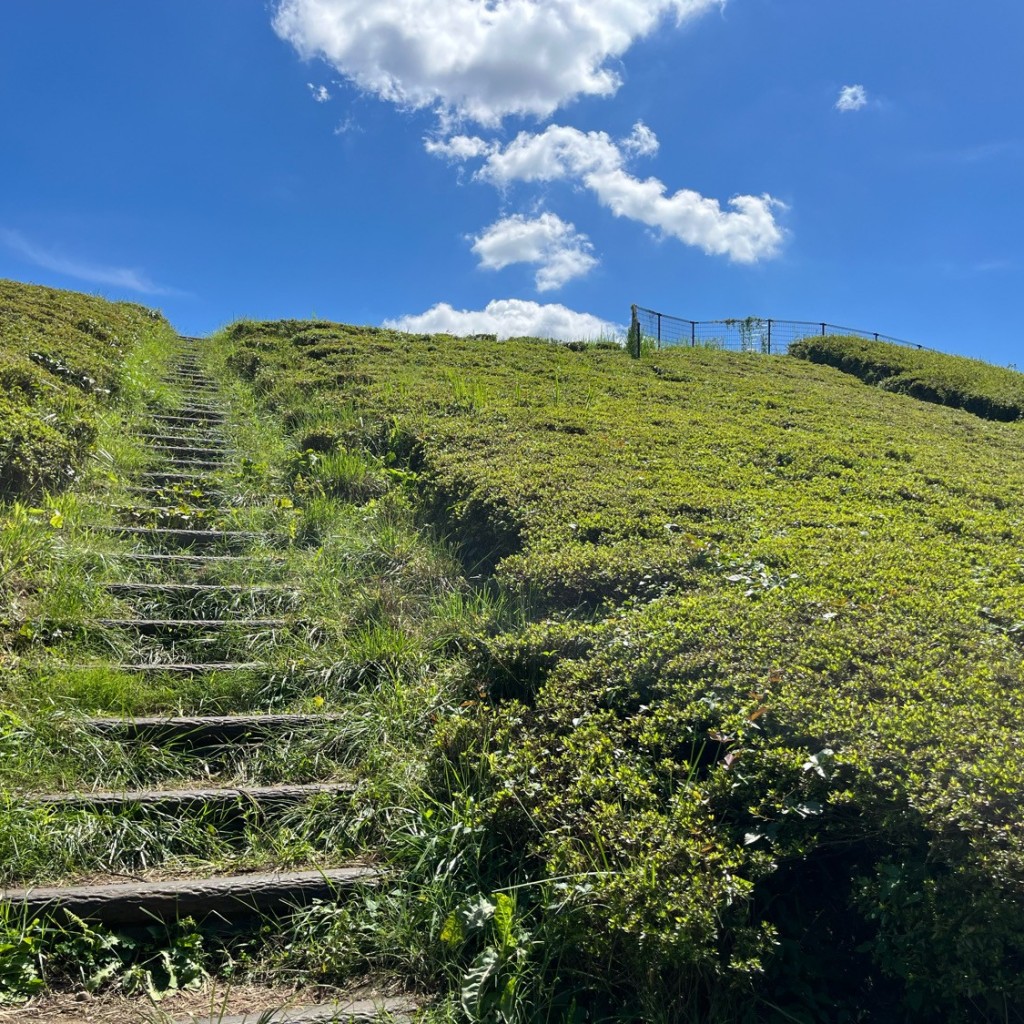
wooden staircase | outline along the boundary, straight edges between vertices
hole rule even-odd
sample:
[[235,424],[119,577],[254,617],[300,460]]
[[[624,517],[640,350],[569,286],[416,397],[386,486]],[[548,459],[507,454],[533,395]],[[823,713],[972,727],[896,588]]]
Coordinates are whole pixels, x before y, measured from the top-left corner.
[[[183,352],[168,380],[182,391],[183,403],[171,412],[155,412],[141,438],[152,458],[131,488],[135,503],[118,511],[123,521],[90,531],[99,540],[132,546],[117,558],[144,568],[147,579],[108,579],[104,588],[135,611],[131,616],[94,619],[79,626],[145,639],[146,657],[131,661],[88,661],[62,667],[67,671],[105,666],[146,679],[163,673],[202,680],[214,673],[261,673],[273,671],[273,657],[245,660],[232,652],[248,650],[247,639],[260,636],[259,652],[272,651],[276,641],[298,627],[308,627],[289,612],[296,589],[279,575],[288,540],[251,531],[208,527],[200,517],[194,526],[158,525],[183,499],[206,511],[209,521],[217,522],[218,501],[235,466],[217,385],[203,372],[197,340],[185,339]],[[25,886],[0,890],[0,900],[29,916],[59,920],[69,915],[116,929],[189,917],[211,928],[265,915],[284,915],[311,901],[340,901],[381,879],[376,868],[364,862],[336,864],[328,850],[323,862],[298,870],[252,870],[161,879],[136,878],[100,884]],[[265,819],[312,800],[335,800],[341,814],[355,787],[350,781],[325,780],[317,783],[286,781],[271,785],[202,785],[138,790],[20,794],[25,804],[100,814],[149,813],[177,818],[193,816],[228,835],[253,813]],[[331,726],[337,714],[281,714],[271,708],[232,715],[85,718],[81,726],[104,741],[163,748],[194,759],[205,771],[218,751],[231,751],[236,758],[265,742],[297,735],[310,737]],[[368,998],[281,1009],[276,1015],[251,1015],[251,1020],[297,1024],[406,1018],[414,1008],[409,998]],[[218,578],[239,563],[247,565],[253,582],[242,584]],[[168,501],[167,488],[185,484],[195,497]],[[249,1024],[250,1015],[216,1017],[222,1024]],[[207,643],[220,654],[212,659],[197,657]],[[216,640],[225,635],[240,641],[233,646]]]

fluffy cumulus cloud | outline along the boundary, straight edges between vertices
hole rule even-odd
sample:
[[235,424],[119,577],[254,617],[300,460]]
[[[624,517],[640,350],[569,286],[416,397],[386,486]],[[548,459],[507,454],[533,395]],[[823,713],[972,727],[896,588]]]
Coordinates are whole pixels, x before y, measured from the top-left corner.
[[592,254],[592,246],[586,235],[577,232],[574,225],[549,212],[534,218],[515,215],[498,220],[473,240],[472,250],[479,258],[481,268],[499,270],[517,263],[536,264],[538,268],[535,278],[537,289],[542,292],[559,288],[569,281],[587,273],[599,262]]
[[868,102],[867,92],[862,84],[855,84],[842,87],[834,107],[841,112],[851,112],[859,110],[866,106]]
[[723,0],[530,0],[367,0],[278,0],[273,21],[275,31],[305,58],[323,57],[359,87],[384,99],[411,108],[431,107],[492,126],[511,113],[545,117],[579,96],[611,96],[622,82],[613,62],[667,18],[680,22],[722,5]]
[[520,336],[543,337],[566,341],[618,337],[624,332],[621,326],[590,314],[577,312],[559,304],[544,304],[518,299],[493,300],[482,310],[457,310],[447,303],[439,303],[422,314],[405,316],[385,322],[384,326],[403,331],[459,335],[478,334],[495,334],[501,339]]
[[312,83],[306,83],[314,100],[319,103],[327,102],[331,99],[331,95],[326,86],[321,85],[317,86]]
[[737,195],[728,200],[728,211],[718,201],[686,188],[670,194],[664,183],[652,176],[641,180],[626,169],[630,155],[649,155],[657,150],[657,138],[649,128],[639,122],[629,137],[615,142],[606,132],[585,132],[569,126],[551,125],[542,133],[521,132],[503,148],[473,136],[452,136],[436,153],[451,159],[483,159],[475,177],[501,187],[517,182],[568,181],[584,185],[616,216],[629,218],[712,255],[724,255],[737,262],[750,263],[776,255],[785,235],[774,214],[784,205],[770,196]]

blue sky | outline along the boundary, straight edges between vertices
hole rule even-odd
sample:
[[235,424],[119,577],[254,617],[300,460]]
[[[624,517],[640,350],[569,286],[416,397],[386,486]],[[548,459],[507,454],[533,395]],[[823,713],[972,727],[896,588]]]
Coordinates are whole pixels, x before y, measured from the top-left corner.
[[1015,2],[758,0],[292,0],[183,0],[162,4],[123,0],[10,0],[0,36],[0,275],[159,305],[183,333],[205,333],[238,317],[324,317],[354,323],[398,322],[412,328],[592,335],[627,321],[631,302],[696,319],[754,315],[832,321],[1003,363],[1017,362],[1024,289],[1024,72],[1024,5]]

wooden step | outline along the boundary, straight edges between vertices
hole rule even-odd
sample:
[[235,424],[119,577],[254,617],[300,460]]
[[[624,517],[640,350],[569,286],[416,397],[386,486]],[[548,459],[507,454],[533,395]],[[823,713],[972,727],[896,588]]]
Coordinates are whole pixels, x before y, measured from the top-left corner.
[[224,445],[199,445],[178,439],[173,443],[154,442],[147,444],[147,451],[157,454],[172,453],[184,455],[191,457],[203,458],[207,456],[224,455]]
[[218,1014],[214,1016],[178,1018],[172,1024],[375,1024],[386,1021],[390,1024],[410,1024],[418,1008],[417,1002],[409,997],[390,997],[364,998],[325,1004],[285,1006],[276,1010],[250,1011],[238,1014]]
[[183,501],[173,504],[131,504],[117,505],[115,510],[119,513],[140,514],[148,513],[161,514],[187,514],[188,510],[195,509],[200,510],[206,515],[223,515],[238,512],[237,507],[225,506],[194,505],[191,501],[184,501],[189,496],[183,495]]
[[177,483],[198,487],[202,487],[206,483],[205,476],[205,470],[191,473],[185,473],[174,470],[146,470],[134,474],[139,481],[151,481],[155,484],[164,484],[171,485]]
[[116,792],[64,793],[29,795],[22,797],[27,804],[66,810],[92,809],[115,810],[138,807],[163,813],[191,811],[206,809],[219,810],[250,806],[265,808],[298,804],[320,795],[349,796],[356,790],[352,783],[316,783],[300,785],[284,785],[166,790],[151,790]]
[[176,717],[148,716],[129,719],[110,717],[91,717],[83,720],[84,727],[95,734],[117,738],[126,741],[142,741],[159,745],[183,744],[199,747],[286,735],[296,731],[307,732],[338,721],[342,716],[334,713],[312,714],[291,713],[213,716],[180,716]]
[[190,468],[194,467],[223,469],[236,465],[236,460],[224,457],[233,454],[222,449],[187,446],[180,446],[175,448],[152,445],[146,450],[151,462],[161,465],[164,461],[176,468]]
[[176,423],[208,425],[214,423],[222,423],[226,420],[226,416],[222,414],[215,416],[207,416],[176,413],[157,413],[151,415],[151,419],[160,423]]
[[163,540],[174,540],[184,543],[212,543],[223,542],[236,543],[272,539],[262,533],[251,531],[219,530],[213,529],[207,530],[161,527],[141,527],[115,525],[90,527],[94,531],[132,537],[142,537]]
[[228,443],[228,434],[221,432],[215,434],[208,431],[201,432],[188,430],[182,430],[177,433],[168,433],[164,432],[137,435],[151,446],[153,442],[175,445],[182,444],[189,446],[218,445],[222,447]]
[[222,439],[215,440],[206,438],[202,439],[203,443],[199,443],[197,438],[171,438],[165,441],[156,441],[145,439],[147,452],[161,454],[171,452],[199,452],[201,457],[225,454],[226,442]]
[[102,885],[43,886],[0,890],[0,900],[28,917],[74,915],[85,920],[112,925],[143,925],[157,920],[171,921],[185,917],[202,918],[216,915],[226,919],[239,918],[321,900],[337,899],[362,884],[372,884],[380,877],[372,868],[360,866],[295,872],[256,872],[249,874],[157,882],[127,882]]
[[[131,495],[144,496],[150,495],[168,498],[180,498],[183,502],[207,509],[211,506],[197,504],[207,499],[219,499],[223,497],[223,493],[219,488],[203,486],[188,489],[202,492],[197,496],[186,491],[178,495],[170,487],[155,484],[146,486],[127,486],[123,488],[124,492]],[[232,510],[237,511],[238,506],[233,506]]]
[[295,592],[297,588],[283,584],[233,584],[167,583],[109,582],[103,584],[103,588],[110,592],[119,594],[180,593],[234,593],[255,594]]
[[193,473],[218,473],[237,469],[238,464],[235,460],[217,459],[206,459],[189,456],[188,457],[162,453],[154,450],[149,453],[151,457],[148,463],[149,469],[159,471],[185,471]]
[[144,552],[119,552],[117,557],[137,561],[168,562],[211,563],[248,561],[269,562],[273,564],[283,563],[286,559],[284,555],[273,553],[256,553],[219,555],[175,554]]
[[[140,433],[139,437],[148,442],[156,442],[148,447],[161,447],[165,445],[171,447],[178,447],[183,445],[187,447],[196,447],[196,441],[200,439],[190,432],[184,431],[178,434],[158,433]],[[207,435],[210,441],[227,439],[225,435]]]
[[150,635],[173,631],[195,631],[210,632],[233,628],[241,630],[283,630],[295,625],[295,621],[282,618],[248,619],[209,619],[203,618],[175,619],[105,618],[82,624],[86,626],[93,625],[103,628],[132,630],[142,634]]
[[[283,671],[287,666],[265,662],[140,662],[136,663],[118,662],[96,662],[70,663],[62,666],[62,670],[78,672],[102,670],[110,672],[145,674],[204,675],[215,673],[230,673],[247,672],[270,673]],[[36,664],[25,667],[40,669],[44,666]]]
[[206,425],[222,423],[227,417],[223,410],[214,410],[187,405],[172,409],[150,413],[152,418],[159,421],[186,419],[192,421],[198,421]]
[[190,404],[180,406],[175,410],[175,414],[187,416],[194,416],[208,419],[206,420],[223,419],[226,417],[226,413],[223,409],[216,406],[200,403],[188,403]]
[[97,665],[86,663],[68,666],[78,670],[106,667],[113,671],[137,673],[158,673],[204,675],[215,673],[256,672],[272,671],[277,667],[265,662],[206,662],[184,663],[160,663],[145,662],[141,663],[109,663],[102,665]]
[[149,453],[156,458],[152,458],[148,464],[152,467],[163,467],[172,471],[187,471],[193,473],[218,473],[232,470],[237,468],[237,463],[233,461],[219,460],[206,460],[189,457],[189,458],[166,455],[156,451]]
[[227,420],[227,413],[210,410],[197,409],[188,406],[170,413],[160,414],[154,414],[152,418],[159,422],[184,422],[201,424],[207,427],[221,427]]

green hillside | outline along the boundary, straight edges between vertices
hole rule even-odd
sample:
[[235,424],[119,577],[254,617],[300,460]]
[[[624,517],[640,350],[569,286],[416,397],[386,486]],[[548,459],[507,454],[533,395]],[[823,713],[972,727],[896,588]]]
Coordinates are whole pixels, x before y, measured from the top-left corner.
[[1024,601],[1020,500],[1024,463],[1019,429],[872,388],[824,365],[703,350],[663,352],[637,363],[614,351],[413,336],[316,322],[238,323],[221,338],[232,366],[291,430],[311,481],[336,494],[357,482],[361,496],[404,486],[427,522],[460,546],[468,575],[498,587],[509,605],[469,647],[481,698],[439,729],[446,797],[470,801],[493,866],[492,886],[548,881],[519,891],[523,925],[542,947],[532,982],[557,995],[597,987],[607,1007],[686,1006],[677,1019],[736,1019],[753,994],[797,1014],[777,1019],[1001,1019],[1004,1007],[1024,1008],[1022,885],[1024,878],[1018,808],[1024,775],[1015,753],[1024,721],[1020,691]]
[[[33,919],[0,902],[0,1003],[52,992],[162,993],[206,983],[269,988],[262,1007],[281,991],[415,993],[428,1022],[901,1023],[1024,1021],[1024,768],[1015,756],[1024,727],[1024,454],[1021,425],[991,411],[1013,400],[1014,375],[970,360],[812,339],[791,358],[680,348],[633,359],[616,347],[412,335],[317,321],[237,322],[207,341],[185,344],[156,313],[83,296],[5,283],[0,291],[0,426],[0,692],[0,881],[6,886],[374,865],[374,885],[243,929],[187,920],[140,934]],[[344,783],[347,795],[269,819],[253,815],[229,838],[205,818],[32,805],[35,793]],[[267,715],[316,717],[316,728],[214,755],[90,734],[90,717]],[[960,409],[896,380],[955,380]],[[217,554],[199,569],[197,533]],[[171,458],[169,430],[190,415]]]
[[1024,374],[976,360],[855,337],[841,336],[805,338],[790,347],[790,355],[834,367],[880,387],[926,401],[963,409],[985,418],[1001,421],[1014,421],[1024,417]]
[[67,486],[75,478],[85,455],[96,438],[96,412],[122,390],[132,367],[131,356],[154,340],[171,332],[161,315],[136,304],[113,303],[92,296],[0,280],[0,497]]

